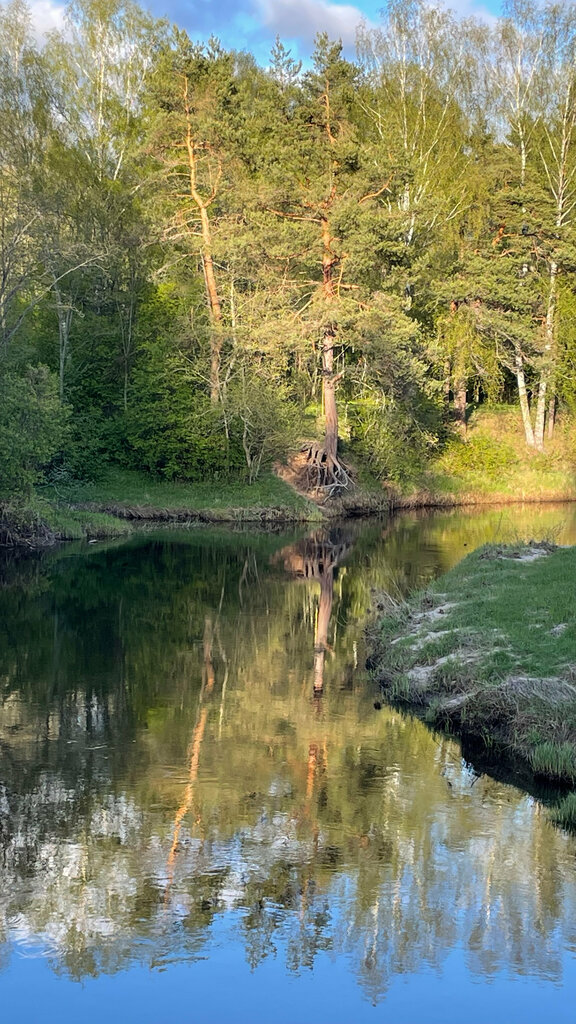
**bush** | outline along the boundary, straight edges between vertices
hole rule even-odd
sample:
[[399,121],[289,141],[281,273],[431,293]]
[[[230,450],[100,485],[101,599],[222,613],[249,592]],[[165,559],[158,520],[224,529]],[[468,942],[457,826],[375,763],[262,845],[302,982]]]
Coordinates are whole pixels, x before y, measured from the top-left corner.
[[0,493],[7,495],[29,491],[43,476],[43,470],[63,445],[66,435],[68,415],[58,396],[58,384],[56,376],[45,366],[30,366],[21,374],[6,372],[0,376],[0,432],[2,439],[0,450]]
[[92,481],[101,479],[110,460],[121,459],[125,448],[124,425],[122,419],[106,419],[98,409],[85,413],[71,412],[69,426],[62,448],[47,470],[47,477],[52,481],[87,480]]
[[506,442],[487,436],[475,436],[468,440],[454,440],[443,454],[441,462],[442,468],[448,472],[457,475],[472,473],[488,477],[498,477],[503,472],[518,464],[519,458],[514,448]]
[[207,397],[188,388],[188,394],[174,394],[172,402],[165,396],[143,402],[128,412],[125,422],[127,449],[122,461],[128,468],[143,469],[169,480],[196,480],[227,475],[231,472],[244,472],[244,458],[239,437],[227,435],[221,410],[212,406]]
[[351,448],[367,463],[373,473],[380,479],[386,479],[401,484],[413,482],[424,468],[427,460],[440,442],[442,429],[435,406],[423,400],[421,409],[406,408],[384,397],[380,399],[364,399],[349,404],[348,409]]
[[288,399],[285,388],[272,381],[264,381],[261,377],[242,375],[227,391],[225,405],[229,415],[233,436],[237,436],[245,456],[245,469],[250,483],[255,480],[262,469],[270,466],[274,461],[284,458],[289,450],[297,444],[301,417],[297,409]]

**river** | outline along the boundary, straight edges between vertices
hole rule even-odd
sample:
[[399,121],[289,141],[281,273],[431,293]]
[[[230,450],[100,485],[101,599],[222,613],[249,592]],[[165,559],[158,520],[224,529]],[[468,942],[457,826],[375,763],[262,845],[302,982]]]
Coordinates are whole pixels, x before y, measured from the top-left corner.
[[444,572],[483,541],[536,537],[576,544],[576,509],[572,505],[515,508],[407,514],[389,521],[345,522],[327,528],[279,533],[202,529],[138,533],[128,540],[65,547],[24,557],[5,556],[0,569],[0,1000],[5,1020],[27,1024],[208,1022],[314,1024],[524,1024],[573,1022],[576,975],[576,840],[550,825],[538,794],[474,758],[467,762],[459,744],[397,709],[379,706],[379,693],[366,674],[364,633],[375,593],[397,600]]

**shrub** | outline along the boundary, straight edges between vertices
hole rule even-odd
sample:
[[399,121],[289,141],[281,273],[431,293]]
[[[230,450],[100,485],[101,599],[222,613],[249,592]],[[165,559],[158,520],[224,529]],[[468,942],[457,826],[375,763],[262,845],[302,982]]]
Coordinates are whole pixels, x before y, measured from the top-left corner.
[[486,436],[476,436],[466,440],[457,439],[452,442],[444,453],[441,460],[442,468],[451,473],[458,475],[473,473],[484,476],[493,477],[499,476],[502,472],[518,464],[519,459],[517,453],[513,447],[505,441]]
[[0,376],[0,432],[2,439],[0,450],[0,493],[7,495],[29,491],[35,483],[42,479],[44,469],[63,445],[66,434],[68,415],[58,396],[58,381],[46,366],[28,366],[22,374],[7,372]]
[[350,403],[348,409],[351,448],[366,462],[373,473],[380,479],[387,479],[399,483],[407,483],[416,479],[424,467],[427,460],[440,441],[441,427],[436,408],[423,398],[421,409],[407,408],[383,397],[379,399],[367,398]]

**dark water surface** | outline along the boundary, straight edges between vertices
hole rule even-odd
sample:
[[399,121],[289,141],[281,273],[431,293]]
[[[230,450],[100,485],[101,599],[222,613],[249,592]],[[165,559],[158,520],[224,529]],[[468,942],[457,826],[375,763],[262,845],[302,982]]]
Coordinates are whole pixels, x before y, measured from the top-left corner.
[[405,516],[388,523],[346,523],[326,531],[283,535],[192,530],[138,535],[128,541],[64,549],[0,566],[0,1004],[3,1021],[46,1024],[240,1022],[421,1024],[574,1022],[576,974],[576,841],[553,828],[536,798],[465,763],[459,745],[393,709],[374,709],[375,689],[364,673],[363,628],[374,588],[397,597],[437,576],[483,541],[545,536],[576,544],[576,511],[567,505]]

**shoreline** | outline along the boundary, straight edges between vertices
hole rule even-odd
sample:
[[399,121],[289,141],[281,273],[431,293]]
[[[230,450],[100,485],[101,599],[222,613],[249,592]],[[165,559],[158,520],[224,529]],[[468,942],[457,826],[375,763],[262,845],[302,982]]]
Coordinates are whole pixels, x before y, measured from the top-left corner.
[[430,726],[473,741],[547,783],[567,788],[567,795],[551,813],[553,819],[570,830],[576,829],[576,600],[569,582],[576,570],[576,548],[558,548],[544,541],[512,545],[487,545],[475,551],[425,590],[398,604],[384,594],[376,604],[376,619],[368,634],[369,657],[366,664],[386,700],[416,714]]
[[494,506],[564,504],[576,503],[576,494],[513,495],[498,493],[435,494],[431,492],[419,492],[405,497],[391,490],[381,494],[359,491],[321,505],[294,491],[297,501],[291,505],[259,504],[239,504],[226,507],[204,507],[160,505],[155,503],[101,500],[69,501],[64,498],[0,501],[0,547],[21,547],[39,549],[69,540],[86,539],[90,540],[129,535],[137,524],[154,523],[160,525],[197,524],[252,524],[267,527],[302,524],[321,525],[336,519],[390,516],[400,512],[439,509],[476,508]]

